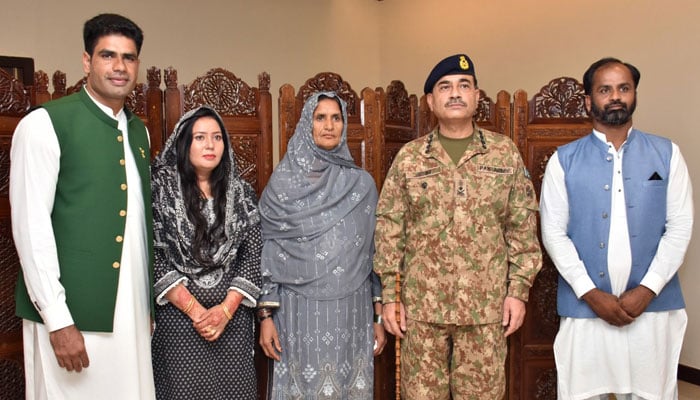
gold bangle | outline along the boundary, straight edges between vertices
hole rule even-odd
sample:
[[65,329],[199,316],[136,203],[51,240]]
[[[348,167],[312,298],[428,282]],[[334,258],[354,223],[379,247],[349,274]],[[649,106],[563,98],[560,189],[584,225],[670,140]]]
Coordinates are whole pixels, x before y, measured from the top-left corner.
[[229,310],[225,304],[221,303],[221,306],[224,313],[228,320],[231,320],[233,317]]
[[195,301],[195,299],[193,295],[192,294],[186,306],[185,307],[182,311],[183,313],[188,314],[191,309],[193,308]]

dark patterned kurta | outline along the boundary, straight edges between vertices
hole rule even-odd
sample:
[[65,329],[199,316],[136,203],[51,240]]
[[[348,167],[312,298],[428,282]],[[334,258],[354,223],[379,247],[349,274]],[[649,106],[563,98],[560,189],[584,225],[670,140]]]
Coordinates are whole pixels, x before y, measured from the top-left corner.
[[[220,337],[215,342],[208,342],[197,333],[190,318],[171,304],[167,303],[156,307],[156,327],[152,341],[153,363],[157,399],[209,400],[256,399],[256,380],[254,364],[254,310],[242,303]],[[235,264],[226,269],[220,268],[189,282],[187,288],[206,309],[221,303],[226,296],[231,284],[247,271],[259,271],[259,255],[262,244],[259,225],[250,228],[248,237],[239,248]],[[155,274],[157,279],[173,269],[161,249],[156,249]]]
[[[262,243],[256,196],[251,185],[241,179],[223,122],[213,109],[201,107],[185,114],[177,124],[173,133],[152,166],[154,240],[154,290],[156,298],[156,325],[152,342],[152,356],[157,399],[161,400],[222,399],[256,399],[256,383],[254,361],[254,328],[253,311],[261,287],[260,262]],[[205,117],[217,119],[228,148],[217,168],[223,168],[226,184],[225,203],[218,203],[225,209],[220,217],[215,212],[216,198],[207,200],[200,211],[207,221],[209,230],[215,229],[217,218],[222,218],[219,234],[210,237],[201,250],[210,256],[209,260],[198,260],[192,253],[196,227],[190,221],[184,199],[182,177],[187,175],[177,169],[177,140],[188,134],[188,122]],[[231,289],[243,295],[243,299],[234,314],[217,340],[210,342],[199,335],[189,317],[165,299],[167,292],[179,284],[184,284],[197,301],[207,309],[219,305]]]

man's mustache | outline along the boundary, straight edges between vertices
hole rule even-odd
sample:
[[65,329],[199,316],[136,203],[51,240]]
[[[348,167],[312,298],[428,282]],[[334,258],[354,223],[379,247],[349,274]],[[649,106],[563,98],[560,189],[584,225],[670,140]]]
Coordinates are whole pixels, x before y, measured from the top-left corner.
[[616,106],[621,106],[625,111],[628,109],[627,104],[619,100],[614,100],[610,102],[605,106],[605,110],[608,111],[611,107]]

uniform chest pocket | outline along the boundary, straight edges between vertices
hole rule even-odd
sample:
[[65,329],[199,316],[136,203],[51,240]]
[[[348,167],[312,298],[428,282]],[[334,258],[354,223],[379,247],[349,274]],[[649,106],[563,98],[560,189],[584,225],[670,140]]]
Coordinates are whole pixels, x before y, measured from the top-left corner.
[[440,178],[440,168],[432,168],[427,170],[415,172],[406,177],[406,186],[411,205],[415,208],[421,208],[429,204],[437,205],[443,191],[439,188],[444,185],[443,179]]
[[473,180],[471,189],[476,191],[478,199],[486,203],[494,203],[498,201],[507,202],[515,175],[515,168],[509,166],[487,165],[477,165]]

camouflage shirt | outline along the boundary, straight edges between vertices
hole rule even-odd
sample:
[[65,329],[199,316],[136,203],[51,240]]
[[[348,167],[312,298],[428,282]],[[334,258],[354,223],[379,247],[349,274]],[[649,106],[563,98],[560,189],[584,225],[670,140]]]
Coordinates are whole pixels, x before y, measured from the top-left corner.
[[501,322],[503,301],[506,295],[527,301],[530,288],[542,262],[536,223],[537,202],[532,183],[515,144],[505,136],[475,127],[475,133],[458,165],[454,164],[438,140],[436,131],[406,144],[397,154],[384,183],[377,208],[374,269],[382,278],[384,303],[397,301],[396,274],[400,276],[402,301],[410,318],[427,322],[463,325]]

